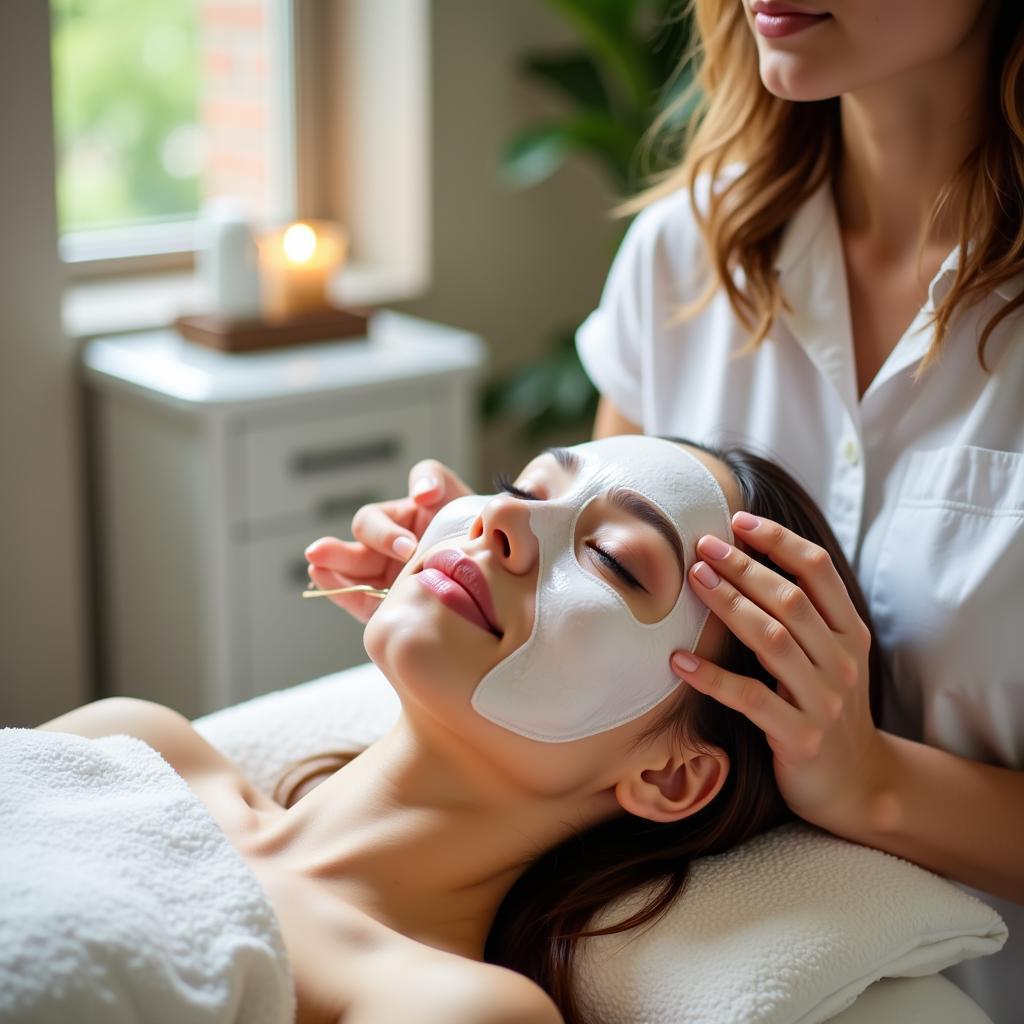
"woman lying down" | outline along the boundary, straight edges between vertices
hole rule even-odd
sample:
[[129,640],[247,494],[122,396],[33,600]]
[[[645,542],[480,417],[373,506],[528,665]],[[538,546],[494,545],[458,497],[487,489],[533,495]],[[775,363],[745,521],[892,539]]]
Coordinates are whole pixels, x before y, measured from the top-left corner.
[[[679,894],[692,858],[725,850],[780,822],[788,814],[773,779],[772,755],[762,732],[740,715],[679,682],[669,668],[670,653],[684,646],[728,669],[775,684],[751,653],[706,612],[685,581],[698,538],[709,533],[731,541],[730,513],[742,509],[770,517],[827,549],[867,619],[854,577],[813,502],[784,472],[742,450],[709,451],[650,437],[629,435],[543,453],[497,496],[461,498],[442,509],[365,629],[365,648],[400,696],[403,713],[389,733],[285,808],[264,796],[175,712],[150,703],[114,698],[82,707],[39,728],[93,738],[125,733],[158,750],[213,819],[217,838],[270,902],[268,947],[281,953],[285,997],[268,990],[271,968],[235,971],[233,986],[264,986],[261,995],[197,984],[184,996],[165,984],[162,1007],[140,1005],[130,963],[117,967],[123,997],[107,996],[107,1020],[288,1020],[358,1024],[537,1024],[588,1019],[572,983],[574,952],[590,918],[603,904],[646,882],[660,881],[655,897],[616,931],[654,919]],[[155,837],[166,860],[195,855],[193,875],[203,877],[200,845],[186,850],[166,834]],[[127,881],[117,915],[131,912],[130,883],[152,892],[167,886],[157,863],[144,880]],[[95,948],[82,990],[102,988],[105,951]],[[8,877],[0,890],[56,884],[54,879]],[[235,959],[259,961],[256,941],[237,944]],[[174,889],[173,906],[192,914],[188,890]],[[192,954],[214,930],[208,923],[192,935]],[[83,1006],[90,999],[66,979],[59,984]],[[75,943],[75,921],[59,921],[68,947]],[[94,900],[98,919],[115,912]]]

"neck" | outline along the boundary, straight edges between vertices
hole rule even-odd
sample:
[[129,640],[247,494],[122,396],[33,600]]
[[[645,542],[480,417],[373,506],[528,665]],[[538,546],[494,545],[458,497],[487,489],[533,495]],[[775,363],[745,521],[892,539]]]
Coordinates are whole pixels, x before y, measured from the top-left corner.
[[879,261],[897,261],[931,248],[943,255],[956,244],[959,234],[959,210],[950,210],[929,232],[928,221],[935,200],[979,140],[982,130],[992,28],[997,5],[985,4],[969,34],[955,50],[939,60],[918,66],[896,77],[841,96],[840,111],[843,151],[835,182],[836,209],[844,235],[877,254]]
[[403,716],[390,732],[286,811],[264,832],[259,852],[299,875],[330,880],[343,899],[394,930],[433,947],[477,959],[483,958],[484,944],[499,905],[516,879],[539,854],[590,824],[619,810],[612,792],[599,793],[581,805],[580,798],[550,798],[511,789],[468,751],[440,758]]

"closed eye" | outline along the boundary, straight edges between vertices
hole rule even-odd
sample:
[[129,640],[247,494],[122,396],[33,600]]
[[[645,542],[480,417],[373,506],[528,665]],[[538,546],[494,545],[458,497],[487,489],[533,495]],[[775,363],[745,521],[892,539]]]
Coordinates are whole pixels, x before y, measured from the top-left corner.
[[[588,541],[586,546],[594,552],[595,556],[622,579],[627,586],[647,592],[646,588],[616,559],[610,554],[592,541]],[[498,474],[495,479],[495,486],[498,490],[524,501],[532,501],[541,500],[537,495],[517,487],[506,474]]]

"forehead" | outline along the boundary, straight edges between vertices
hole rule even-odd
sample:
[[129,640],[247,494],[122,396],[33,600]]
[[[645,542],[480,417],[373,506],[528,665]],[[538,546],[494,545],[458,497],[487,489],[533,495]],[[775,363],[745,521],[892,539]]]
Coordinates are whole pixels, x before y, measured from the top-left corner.
[[730,509],[714,467],[696,456],[693,451],[674,442],[642,435],[623,435],[586,443],[551,453],[570,475],[571,483],[560,501],[585,500],[609,490],[633,490],[659,507],[685,540],[692,531],[723,533],[728,530]]

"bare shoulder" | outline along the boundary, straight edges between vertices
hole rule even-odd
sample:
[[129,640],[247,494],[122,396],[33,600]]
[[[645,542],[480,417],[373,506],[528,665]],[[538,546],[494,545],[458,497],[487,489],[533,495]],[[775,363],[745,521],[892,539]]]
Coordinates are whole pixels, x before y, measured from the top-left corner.
[[373,1012],[366,1019],[378,1024],[414,1020],[419,1024],[564,1024],[562,1016],[549,996],[531,980],[513,971],[492,965],[446,955],[443,959],[432,957],[413,970],[403,970],[406,983],[398,989],[391,985],[385,997],[372,1000]]
[[477,974],[470,985],[462,1024],[563,1024],[563,1018],[550,996],[532,980],[511,970],[487,964],[473,964]]
[[188,719],[175,710],[154,702],[128,697],[112,697],[98,700],[73,710],[39,726],[40,730],[65,732],[90,738],[123,734],[140,739],[155,749],[182,775],[229,771],[238,774],[233,763],[208,743],[194,728]]

